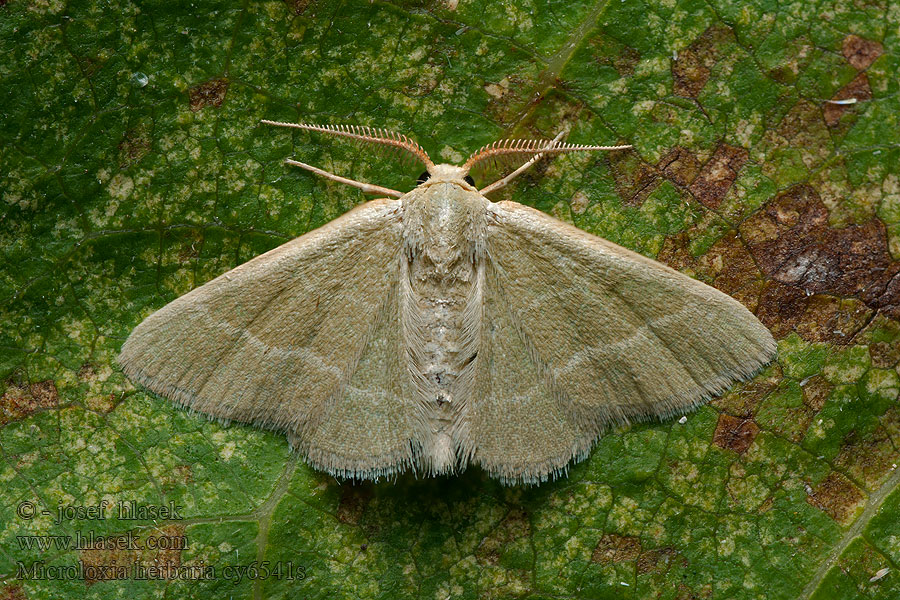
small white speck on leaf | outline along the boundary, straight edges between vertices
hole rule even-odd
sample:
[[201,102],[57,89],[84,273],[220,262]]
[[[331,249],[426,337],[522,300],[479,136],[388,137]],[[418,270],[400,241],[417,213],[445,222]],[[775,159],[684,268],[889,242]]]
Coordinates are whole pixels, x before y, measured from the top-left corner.
[[149,82],[149,77],[145,74],[141,72],[135,72],[132,76],[131,80],[134,85],[139,88],[145,87]]

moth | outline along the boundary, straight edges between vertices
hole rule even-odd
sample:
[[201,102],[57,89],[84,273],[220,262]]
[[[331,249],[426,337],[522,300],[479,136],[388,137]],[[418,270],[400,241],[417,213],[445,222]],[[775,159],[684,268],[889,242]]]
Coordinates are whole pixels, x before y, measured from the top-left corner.
[[[368,201],[320,228],[246,262],[164,306],[139,324],[124,343],[118,360],[129,379],[188,408],[223,421],[240,421],[283,432],[311,466],[342,478],[375,479],[411,469],[425,475],[452,474],[474,463],[506,484],[535,484],[564,473],[571,462],[584,459],[601,434],[614,425],[686,413],[772,360],[776,345],[770,332],[738,301],[673,269],[514,201],[491,202],[486,197],[546,155],[629,148],[576,145],[553,140],[507,140],[482,147],[461,166],[433,163],[421,146],[404,135],[370,127],[299,124],[265,122],[394,148],[421,162],[426,169],[415,188],[406,193],[342,177],[291,159],[285,162],[387,198]],[[480,162],[510,156],[528,160],[505,177],[479,190],[467,173]]]

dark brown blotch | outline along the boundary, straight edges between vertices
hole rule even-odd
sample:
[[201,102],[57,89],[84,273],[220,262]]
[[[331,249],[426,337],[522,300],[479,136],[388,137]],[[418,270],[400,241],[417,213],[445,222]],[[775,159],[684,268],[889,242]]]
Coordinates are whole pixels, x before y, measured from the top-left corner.
[[[742,224],[740,230],[756,262],[771,281],[763,291],[758,312],[760,319],[777,335],[797,326],[808,311],[811,318],[819,319],[835,314],[833,323],[843,323],[842,335],[834,337],[823,328],[817,333],[818,339],[840,340],[849,337],[868,316],[852,303],[844,302],[840,299],[857,298],[870,308],[880,310],[889,318],[900,319],[900,262],[894,261],[888,251],[886,228],[878,218],[839,229],[828,226],[828,210],[812,187],[798,184],[781,194]],[[839,297],[834,300],[809,299],[814,293]],[[810,324],[804,331],[808,335],[819,330]]]
[[751,311],[755,310],[763,282],[761,274],[757,268],[752,256],[746,246],[734,230],[725,235],[697,260],[697,271],[710,280],[715,287],[743,303]]
[[841,524],[847,524],[855,513],[857,507],[864,499],[864,494],[848,479],[843,475],[833,470],[826,478],[807,495],[807,502],[826,513]]
[[683,187],[688,187],[696,178],[700,171],[700,163],[694,155],[682,147],[676,146],[658,162],[657,168],[662,172],[664,176],[677,185]]
[[190,90],[190,110],[196,112],[208,106],[219,107],[224,101],[227,91],[230,82],[225,78],[217,78],[198,85]]
[[4,425],[10,422],[24,418],[38,411],[58,407],[59,395],[55,384],[51,379],[25,386],[20,386],[7,381],[7,389],[0,399],[0,425]]
[[751,418],[740,418],[722,413],[719,417],[714,434],[713,443],[721,448],[731,450],[741,454],[747,451],[760,430],[757,424]]
[[84,381],[92,381],[96,379],[96,369],[94,365],[88,362],[84,362],[80,367],[78,373],[78,378]]
[[689,188],[699,202],[710,208],[715,209],[719,207],[731,186],[737,178],[739,171],[749,158],[748,152],[743,148],[721,143],[713,155],[702,168],[700,172]]
[[842,50],[843,55],[854,68],[861,70],[868,68],[883,52],[883,48],[882,44],[876,41],[870,40],[852,34],[843,39]]
[[606,564],[617,563],[634,560],[638,558],[642,550],[640,541],[637,537],[614,534],[604,534],[600,539],[592,554],[591,561],[595,563]]

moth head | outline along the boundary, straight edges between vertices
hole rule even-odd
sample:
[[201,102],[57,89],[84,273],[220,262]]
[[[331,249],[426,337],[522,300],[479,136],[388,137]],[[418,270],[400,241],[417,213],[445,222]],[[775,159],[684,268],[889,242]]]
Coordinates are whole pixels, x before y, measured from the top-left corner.
[[460,166],[449,164],[440,164],[432,166],[429,170],[422,173],[417,180],[417,186],[427,184],[450,182],[460,184],[469,189],[476,191],[475,183],[472,177],[468,175],[468,169]]

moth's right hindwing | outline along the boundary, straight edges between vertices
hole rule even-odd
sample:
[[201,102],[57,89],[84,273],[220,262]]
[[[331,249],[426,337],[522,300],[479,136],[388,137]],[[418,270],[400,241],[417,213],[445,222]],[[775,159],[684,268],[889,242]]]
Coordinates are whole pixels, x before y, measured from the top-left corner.
[[[368,202],[330,223],[250,261],[166,305],[137,326],[122,348],[119,361],[129,378],[192,409],[223,420],[236,420],[286,432],[315,465],[335,473],[372,477],[413,461],[407,407],[403,407],[403,371],[397,367],[399,347],[395,301],[401,237],[401,203],[395,199]],[[372,377],[361,377],[356,370],[362,369]]]
[[[488,278],[485,324],[493,329],[484,342],[493,348],[488,365],[481,368],[482,388],[491,388],[495,381],[507,381],[515,391],[503,408],[492,394],[474,397],[472,411],[480,416],[474,431],[475,459],[491,472],[511,481],[535,482],[555,473],[569,461],[559,459],[562,451],[570,458],[585,456],[602,431],[611,425],[680,413],[692,409],[737,380],[748,377],[774,357],[775,343],[769,331],[740,303],[717,290],[665,266],[515,202],[499,202],[489,208],[487,245],[494,276]],[[534,442],[552,430],[547,443]],[[480,415],[495,415],[487,424]],[[516,386],[515,371],[522,377]]]

